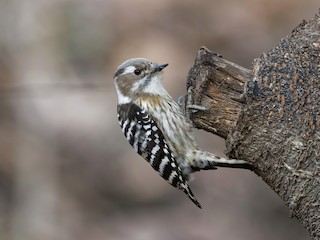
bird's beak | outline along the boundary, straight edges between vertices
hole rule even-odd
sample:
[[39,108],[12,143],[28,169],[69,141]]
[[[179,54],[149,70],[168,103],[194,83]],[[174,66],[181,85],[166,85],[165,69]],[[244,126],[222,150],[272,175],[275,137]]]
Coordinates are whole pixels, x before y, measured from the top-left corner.
[[167,64],[156,64],[154,67],[154,72],[158,72],[162,70],[169,65]]

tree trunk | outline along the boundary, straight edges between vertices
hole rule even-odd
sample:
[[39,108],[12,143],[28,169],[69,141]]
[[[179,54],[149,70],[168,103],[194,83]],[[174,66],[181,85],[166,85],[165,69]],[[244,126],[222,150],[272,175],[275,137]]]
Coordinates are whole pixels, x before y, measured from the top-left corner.
[[197,112],[194,108],[186,109],[187,114],[196,127],[218,134],[226,139],[227,155],[231,158],[247,160],[255,166],[255,173],[261,177],[281,198],[289,208],[292,215],[298,218],[314,239],[320,239],[320,18],[318,14],[308,22],[304,21],[294,30],[291,35],[281,40],[278,46],[257,58],[254,62],[252,71],[246,69],[223,59],[216,54],[203,47],[199,52],[194,64],[189,73],[187,85],[187,105],[197,105],[206,108]]

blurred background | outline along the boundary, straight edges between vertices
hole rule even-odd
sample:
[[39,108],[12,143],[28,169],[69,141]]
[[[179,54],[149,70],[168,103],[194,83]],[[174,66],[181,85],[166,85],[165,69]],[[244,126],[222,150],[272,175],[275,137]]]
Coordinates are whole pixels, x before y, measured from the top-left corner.
[[[143,160],[133,151],[122,134],[116,118],[116,98],[113,82],[115,68],[126,59],[134,57],[145,57],[160,63],[170,63],[165,72],[164,84],[175,99],[185,93],[186,77],[200,47],[204,45],[228,59],[250,69],[253,59],[272,48],[304,19],[310,19],[318,12],[319,0],[248,0],[234,1],[214,0],[185,1],[111,0],[0,0],[0,240],[82,240],[91,239],[95,240],[194,239],[309,239],[308,234],[296,219],[291,219],[289,212],[277,195],[257,176],[246,170],[222,170],[196,173],[191,187],[205,209],[199,211],[182,192],[171,187]],[[223,140],[202,131],[196,131],[197,137],[202,147],[209,151],[222,154],[225,147]]]

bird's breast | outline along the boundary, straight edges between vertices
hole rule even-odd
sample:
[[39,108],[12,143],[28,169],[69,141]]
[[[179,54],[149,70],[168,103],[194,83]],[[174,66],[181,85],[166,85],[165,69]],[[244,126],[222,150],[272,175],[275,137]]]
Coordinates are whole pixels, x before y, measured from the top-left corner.
[[192,130],[192,126],[191,125],[182,113],[178,104],[171,99],[164,99],[156,97],[151,100],[146,101],[142,99],[136,102],[139,106],[146,110],[155,121],[162,132],[170,148],[176,157],[185,158],[189,151],[193,151],[197,146]]

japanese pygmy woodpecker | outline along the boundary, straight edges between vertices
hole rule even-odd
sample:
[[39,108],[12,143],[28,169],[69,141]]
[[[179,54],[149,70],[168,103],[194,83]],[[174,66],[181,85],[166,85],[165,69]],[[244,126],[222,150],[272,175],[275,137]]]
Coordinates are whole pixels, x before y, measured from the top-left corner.
[[173,186],[180,189],[200,208],[202,207],[192,192],[188,184],[191,173],[201,170],[215,169],[218,167],[226,167],[251,169],[251,165],[242,160],[229,160],[204,151],[199,148],[192,132],[192,124],[187,120],[179,106],[172,98],[162,85],[162,70],[169,64],[155,64],[144,58],[134,58],[126,61],[119,66],[114,76],[114,81],[118,99],[118,103],[117,107],[119,123],[125,136],[136,152],[142,156],[160,175],[163,178]]

